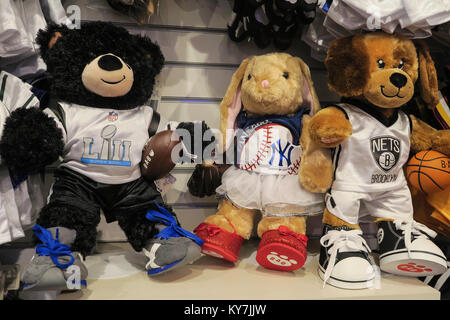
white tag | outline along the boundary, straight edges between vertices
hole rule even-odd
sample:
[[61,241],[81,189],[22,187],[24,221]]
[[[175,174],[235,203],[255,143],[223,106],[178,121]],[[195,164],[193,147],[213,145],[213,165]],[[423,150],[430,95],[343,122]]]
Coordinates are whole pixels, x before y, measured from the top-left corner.
[[171,188],[176,181],[176,178],[172,175],[169,172],[169,174],[162,178],[154,181],[157,189],[161,194],[161,195],[165,195]]

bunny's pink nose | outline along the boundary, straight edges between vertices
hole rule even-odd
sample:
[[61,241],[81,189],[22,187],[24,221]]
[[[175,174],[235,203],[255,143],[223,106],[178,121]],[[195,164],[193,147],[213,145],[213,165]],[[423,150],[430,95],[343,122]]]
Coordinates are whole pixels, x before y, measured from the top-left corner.
[[263,88],[267,88],[269,85],[269,81],[267,80],[263,80],[261,84]]

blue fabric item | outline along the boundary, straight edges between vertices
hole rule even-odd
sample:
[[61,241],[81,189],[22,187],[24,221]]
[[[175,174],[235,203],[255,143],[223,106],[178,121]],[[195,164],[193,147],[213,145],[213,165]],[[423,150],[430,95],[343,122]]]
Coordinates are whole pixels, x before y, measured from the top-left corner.
[[[51,232],[44,228],[36,224],[32,229],[35,234],[43,243],[38,245],[37,244],[36,253],[42,256],[49,256],[58,268],[66,268],[73,264],[74,260],[70,247],[66,245],[59,242],[59,229],[56,229],[56,239],[53,239]],[[58,258],[60,256],[70,256],[71,260],[64,264],[59,263]]]
[[281,125],[288,128],[291,132],[294,138],[293,144],[298,146],[299,142],[302,128],[302,118],[304,114],[308,114],[310,110],[309,109],[301,108],[297,113],[292,116],[282,115],[271,115],[256,117],[248,117],[245,110],[240,111],[237,117],[237,127],[246,131],[250,129],[255,129],[260,126],[272,123]]
[[10,175],[11,185],[12,183],[13,189],[17,189],[21,183],[25,181],[28,177],[29,176],[25,174],[23,175],[16,175],[11,173],[11,171],[9,171]]
[[326,0],[326,2],[322,5],[321,9],[326,12],[328,12],[330,7],[331,7],[331,5],[333,1],[334,0]]
[[189,238],[199,245],[199,246],[203,246],[203,241],[198,237],[194,234],[180,227],[177,222],[175,217],[167,210],[159,205],[155,200],[154,203],[160,211],[152,210],[148,210],[146,216],[148,220],[161,223],[167,226],[156,236],[156,238],[167,239],[180,236]]

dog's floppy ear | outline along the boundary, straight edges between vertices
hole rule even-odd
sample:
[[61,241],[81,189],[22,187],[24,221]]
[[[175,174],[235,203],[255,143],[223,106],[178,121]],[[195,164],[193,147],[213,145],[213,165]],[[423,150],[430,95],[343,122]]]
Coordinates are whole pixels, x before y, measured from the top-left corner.
[[359,36],[352,36],[334,40],[330,45],[325,62],[328,73],[328,84],[331,89],[340,95],[345,97],[352,96],[357,96],[362,94],[368,78],[368,68],[369,68],[367,55],[364,52],[365,45]]
[[428,108],[434,108],[438,104],[439,100],[438,86],[437,73],[432,59],[427,46],[424,42],[419,40],[415,40],[414,43],[416,47],[417,51],[419,69],[418,71],[419,75],[418,80],[420,95],[423,101],[427,104]]
[[303,106],[305,108],[310,108],[310,115],[313,115],[320,110],[320,104],[313,83],[311,76],[310,69],[302,59],[296,58],[300,66],[302,72],[303,80],[302,88]]
[[235,130],[236,128],[236,120],[237,116],[241,109],[242,102],[241,101],[241,88],[242,80],[244,76],[247,66],[252,57],[248,57],[242,61],[239,67],[233,75],[230,83],[223,99],[220,105],[220,117],[221,115],[220,129],[223,136],[223,150],[226,150],[230,143],[233,136],[230,134],[227,137],[227,130],[229,134],[230,133]]

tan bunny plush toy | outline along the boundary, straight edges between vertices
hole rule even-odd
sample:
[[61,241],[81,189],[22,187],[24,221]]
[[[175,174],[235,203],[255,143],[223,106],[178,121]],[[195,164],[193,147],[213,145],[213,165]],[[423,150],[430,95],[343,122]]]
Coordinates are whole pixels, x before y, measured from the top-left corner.
[[330,153],[328,149],[313,148],[307,130],[307,121],[320,107],[313,85],[308,67],[301,59],[285,53],[273,53],[264,55],[249,57],[243,61],[233,77],[221,105],[221,127],[223,150],[235,150],[232,165],[223,173],[221,185],[215,190],[220,200],[217,213],[207,218],[193,231],[205,242],[201,250],[204,254],[234,262],[238,261],[240,249],[244,239],[249,239],[253,230],[255,213],[260,211],[263,215],[256,230],[261,239],[256,259],[261,266],[271,269],[286,271],[293,271],[302,267],[307,257],[306,217],[310,215],[321,213],[324,208],[324,193],[330,187],[333,172]]

